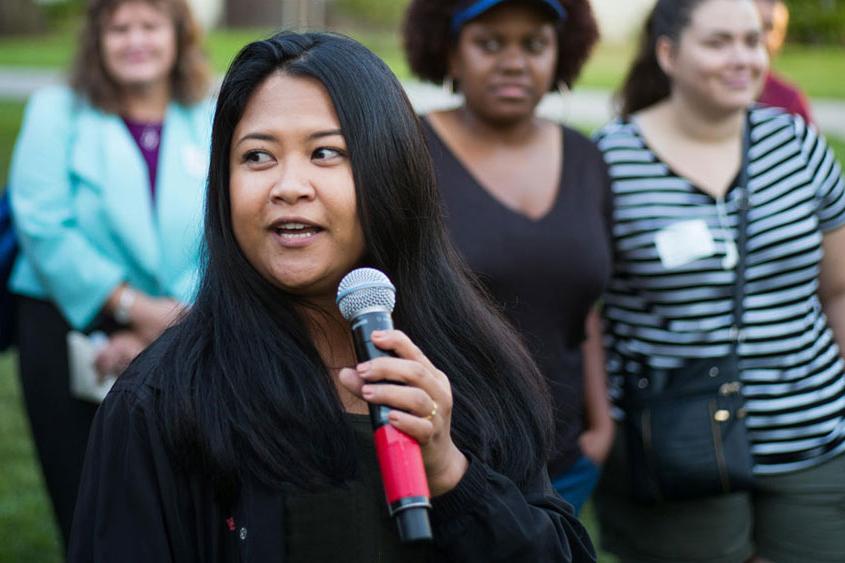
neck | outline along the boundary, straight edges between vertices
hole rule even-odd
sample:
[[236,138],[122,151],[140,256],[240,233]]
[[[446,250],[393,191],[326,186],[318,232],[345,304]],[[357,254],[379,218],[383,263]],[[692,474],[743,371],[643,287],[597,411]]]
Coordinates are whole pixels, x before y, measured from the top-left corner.
[[171,98],[170,86],[165,82],[149,85],[128,87],[123,90],[121,102],[123,115],[131,120],[145,122],[162,122]]
[[484,118],[465,105],[455,111],[456,120],[466,131],[470,131],[479,137],[488,139],[505,144],[521,145],[540,132],[540,120],[533,116],[511,122],[493,122]]
[[334,384],[338,399],[346,412],[361,414],[366,414],[368,409],[367,403],[355,395],[340,382],[339,373],[342,368],[353,368],[357,365],[357,361],[352,338],[348,324],[342,317],[333,301],[329,304],[321,306],[304,306],[299,309],[305,320],[312,340]]
[[332,302],[303,306],[299,309],[305,320],[311,338],[324,364],[333,374],[342,367],[353,367],[357,364],[355,355],[353,343],[348,323],[343,319],[332,299]]
[[668,114],[669,121],[674,128],[685,137],[707,143],[716,143],[732,141],[741,136],[745,118],[745,108],[732,112],[724,112],[706,111],[678,95],[672,95],[666,103],[665,109]]

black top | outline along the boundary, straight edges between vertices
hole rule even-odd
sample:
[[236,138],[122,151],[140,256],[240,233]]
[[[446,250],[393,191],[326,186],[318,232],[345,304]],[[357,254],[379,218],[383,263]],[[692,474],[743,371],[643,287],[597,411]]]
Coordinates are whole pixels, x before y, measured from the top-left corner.
[[[152,366],[158,366],[165,336],[150,347],[123,374],[98,409],[89,438],[68,555],[68,563],[151,563],[193,563],[288,562],[286,546],[285,491],[269,488],[245,474],[235,508],[226,510],[216,500],[212,485],[197,475],[179,470],[166,446],[160,429],[156,405],[162,387],[150,375]],[[432,500],[431,520],[434,540],[430,562],[488,563],[595,562],[595,553],[586,531],[571,512],[571,507],[554,493],[545,471],[539,469],[530,482],[521,488],[482,461],[471,456],[468,471],[453,490]],[[166,377],[178,377],[179,373],[167,373]]]
[[439,137],[427,121],[423,120],[446,215],[445,219],[453,240],[468,263],[521,334],[550,385],[556,417],[555,448],[548,468],[554,477],[565,471],[580,455],[577,440],[583,428],[584,403],[583,366],[580,344],[583,340],[586,316],[603,291],[611,272],[611,255],[609,237],[609,183],[606,166],[594,144],[575,130],[562,127],[565,158],[556,199],[548,213],[536,221],[507,207],[482,186]]
[[405,563],[429,562],[430,548],[428,544],[402,544],[399,540],[396,524],[387,510],[369,415],[348,414],[348,418],[354,430],[358,474],[356,479],[339,487],[324,487],[314,491],[306,491],[292,485],[286,486],[284,499],[285,511],[284,517],[286,541],[287,561],[291,563],[304,563],[342,561],[346,563],[400,562]]

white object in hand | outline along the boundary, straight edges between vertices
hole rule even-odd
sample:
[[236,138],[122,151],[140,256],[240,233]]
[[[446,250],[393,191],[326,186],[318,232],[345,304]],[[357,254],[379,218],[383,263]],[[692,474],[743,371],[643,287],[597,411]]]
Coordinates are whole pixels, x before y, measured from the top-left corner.
[[108,344],[108,338],[103,332],[94,332],[89,336],[77,331],[70,331],[67,335],[68,356],[70,376],[70,389],[73,396],[80,399],[98,403],[102,402],[116,380],[116,376],[110,374],[100,380],[94,363],[99,352]]

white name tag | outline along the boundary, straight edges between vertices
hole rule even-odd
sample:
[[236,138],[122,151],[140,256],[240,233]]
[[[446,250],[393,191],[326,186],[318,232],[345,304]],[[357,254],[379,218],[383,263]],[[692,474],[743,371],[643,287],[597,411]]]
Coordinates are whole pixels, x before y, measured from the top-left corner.
[[655,242],[662,265],[667,269],[672,269],[695,261],[713,255],[717,249],[713,237],[704,220],[699,219],[674,223],[660,230],[655,236]]

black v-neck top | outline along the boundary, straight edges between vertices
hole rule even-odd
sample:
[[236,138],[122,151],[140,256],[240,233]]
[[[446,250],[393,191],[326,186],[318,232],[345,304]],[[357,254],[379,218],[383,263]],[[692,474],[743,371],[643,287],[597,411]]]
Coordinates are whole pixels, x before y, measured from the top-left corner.
[[536,220],[508,207],[483,187],[436,133],[429,122],[423,118],[423,126],[434,165],[446,221],[453,241],[510,320],[521,333],[550,385],[556,415],[555,448],[549,467],[552,477],[565,471],[581,455],[576,442],[583,428],[584,405],[583,364],[580,345],[584,338],[584,325],[587,314],[601,295],[611,272],[611,254],[609,240],[610,201],[607,169],[600,153],[591,141],[572,129],[561,127],[565,158],[556,199],[546,214]]

